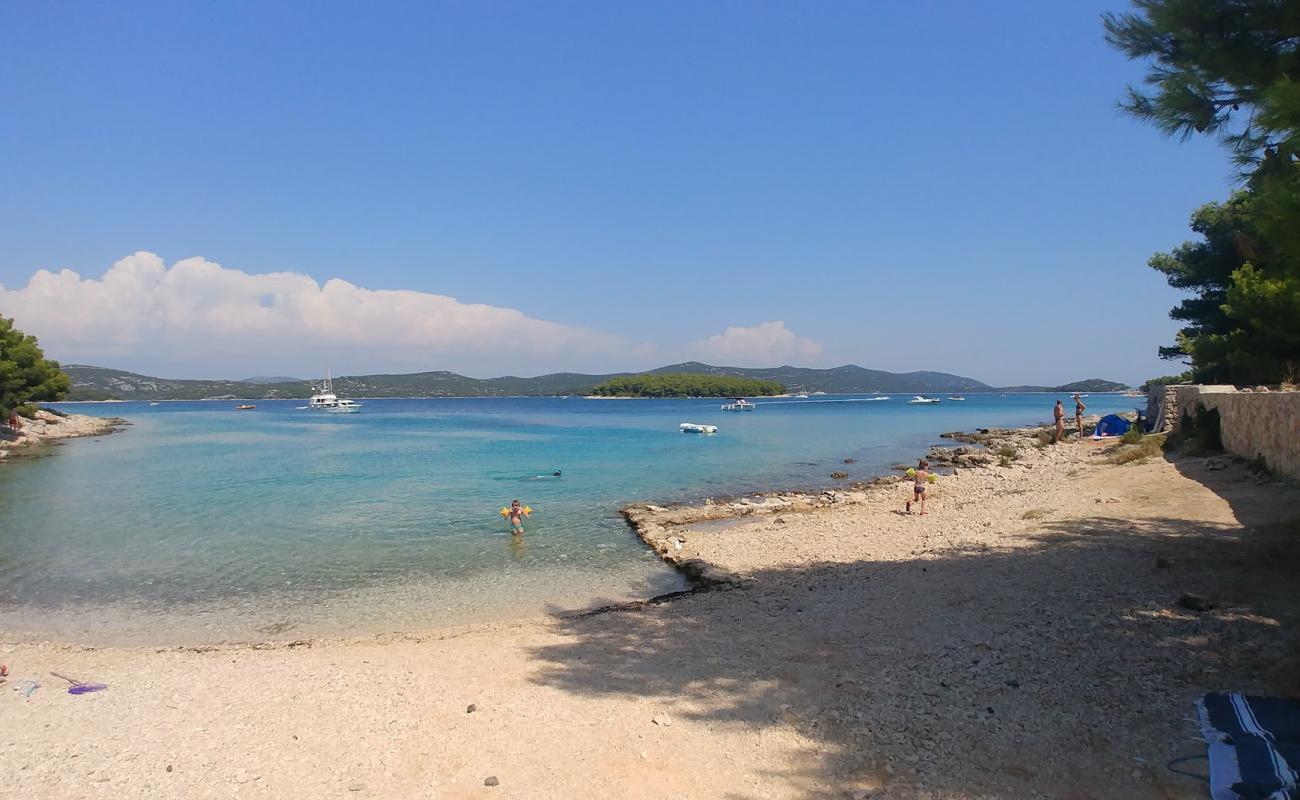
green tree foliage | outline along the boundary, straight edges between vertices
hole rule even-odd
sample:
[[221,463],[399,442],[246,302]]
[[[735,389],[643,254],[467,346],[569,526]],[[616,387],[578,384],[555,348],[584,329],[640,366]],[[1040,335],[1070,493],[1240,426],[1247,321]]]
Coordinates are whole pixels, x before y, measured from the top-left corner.
[[1269,150],[1277,157],[1293,159],[1300,150],[1296,122],[1300,112],[1300,7],[1292,0],[1133,0],[1134,12],[1103,15],[1107,41],[1133,59],[1152,61],[1144,82],[1154,90],[1147,92],[1130,87],[1121,107],[1170,134],[1186,138],[1196,134],[1215,134],[1231,147],[1242,164],[1260,163]]
[[46,359],[35,338],[22,332],[15,327],[12,319],[0,317],[0,415],[7,419],[11,412],[32,401],[55,401],[65,396],[70,388],[69,377],[62,372],[57,362]]
[[1171,311],[1171,316],[1186,323],[1173,347],[1160,348],[1164,358],[1191,357],[1193,378],[1203,382],[1272,383],[1294,374],[1300,361],[1300,178],[1300,4],[1293,0],[1133,0],[1135,12],[1104,15],[1107,40],[1131,58],[1149,60],[1145,91],[1130,88],[1120,107],[1173,136],[1214,135],[1227,145],[1245,171],[1245,189],[1225,203],[1205,205],[1193,215],[1192,228],[1204,239],[1152,258],[1149,265],[1165,274],[1171,285],[1195,294]]
[[785,387],[778,383],[738,377],[683,373],[646,374],[614,378],[594,388],[590,393],[599,396],[662,397],[737,397],[768,396],[784,393]]

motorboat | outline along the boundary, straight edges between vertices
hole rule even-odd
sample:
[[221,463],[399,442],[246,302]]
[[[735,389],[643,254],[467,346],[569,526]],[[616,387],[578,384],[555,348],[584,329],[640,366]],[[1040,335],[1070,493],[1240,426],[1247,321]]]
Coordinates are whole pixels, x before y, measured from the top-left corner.
[[252,404],[243,404],[236,406],[236,410],[252,410],[256,408],[256,406]]
[[888,396],[873,396],[865,399],[868,401],[887,401],[892,398]]
[[809,394],[805,393],[799,393],[792,396],[797,399],[805,399],[809,398]]
[[742,398],[736,398],[733,402],[721,405],[721,410],[738,412],[747,411],[751,411],[755,409],[756,405]]
[[718,430],[717,426],[684,422],[679,425],[680,431],[684,433],[715,434]]
[[335,394],[331,376],[328,373],[321,386],[309,400],[308,405],[298,407],[299,409],[328,410],[333,411],[345,408],[341,413],[354,413],[363,405],[347,399],[341,399]]
[[161,404],[157,401],[153,401],[149,403],[149,406],[158,406]]
[[308,405],[304,408],[313,409],[330,409],[338,406],[339,400],[333,389],[332,377],[327,374],[327,378],[324,380],[322,385],[310,399]]
[[941,402],[938,398],[930,398],[918,395],[913,397],[914,398],[906,402],[909,404],[937,404]]
[[328,410],[334,413],[358,413],[363,405],[349,399],[341,399],[336,401],[335,405]]
[[963,396],[955,395],[954,396],[950,396],[946,399],[952,401],[964,401],[967,399]]

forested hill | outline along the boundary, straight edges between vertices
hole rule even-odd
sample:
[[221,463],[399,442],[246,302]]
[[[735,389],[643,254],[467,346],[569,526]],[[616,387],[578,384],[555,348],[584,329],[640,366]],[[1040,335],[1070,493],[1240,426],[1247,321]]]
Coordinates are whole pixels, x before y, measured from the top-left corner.
[[[436,397],[543,396],[585,394],[602,383],[639,373],[604,374],[558,373],[528,378],[510,376],[487,379],[472,378],[445,371],[408,374],[348,376],[334,379],[335,392],[342,397]],[[865,393],[874,391],[918,394],[964,392],[1001,391],[973,379],[944,373],[931,372],[891,373],[849,365],[830,369],[813,369],[788,366],[756,369],[716,366],[690,362],[654,369],[647,374],[686,373],[738,377],[783,384],[788,392]],[[73,383],[70,400],[263,399],[310,397],[319,381],[260,379],[241,380],[191,380],[159,378],[96,366],[64,365]],[[1052,389],[1062,391],[1108,391],[1095,384],[1123,388],[1122,383],[1087,381]],[[1052,387],[1016,387],[1021,391],[1048,390]]]

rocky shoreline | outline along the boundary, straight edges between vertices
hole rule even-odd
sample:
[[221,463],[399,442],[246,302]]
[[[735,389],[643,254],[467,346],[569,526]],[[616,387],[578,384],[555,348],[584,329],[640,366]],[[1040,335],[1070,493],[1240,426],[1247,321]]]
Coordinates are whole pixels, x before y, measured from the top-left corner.
[[[724,590],[752,585],[753,577],[730,571],[704,560],[689,539],[690,526],[754,516],[806,513],[830,507],[843,507],[847,510],[876,504],[883,498],[897,498],[899,484],[907,480],[903,474],[888,474],[863,482],[854,482],[843,488],[761,493],[722,499],[710,498],[699,504],[660,505],[649,503],[633,503],[619,510],[640,539],[667,563],[680,571],[699,590]],[[949,432],[940,434],[940,438],[961,442],[955,446],[932,445],[926,456],[937,474],[952,477],[962,470],[1017,469],[1020,452],[1027,448],[1043,448],[1050,439],[1051,425],[1035,425],[1016,428],[981,428],[971,432]],[[1085,430],[1095,425],[1100,416],[1091,416],[1084,419]],[[786,525],[788,520],[777,515],[773,524]],[[910,465],[899,464],[892,468],[899,473]]]
[[23,419],[21,428],[16,431],[6,425],[0,425],[0,460],[19,455],[33,454],[36,447],[65,439],[105,435],[119,431],[130,424],[127,420],[116,417],[98,417],[85,415],[56,413],[45,409],[39,409],[32,419]]

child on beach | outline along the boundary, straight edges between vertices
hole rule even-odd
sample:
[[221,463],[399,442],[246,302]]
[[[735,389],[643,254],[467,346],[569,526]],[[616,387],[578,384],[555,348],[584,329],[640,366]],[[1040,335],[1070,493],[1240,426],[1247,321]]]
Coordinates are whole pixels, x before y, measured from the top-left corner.
[[929,477],[927,460],[921,459],[918,463],[917,468],[911,471],[914,483],[913,488],[913,499],[906,502],[906,512],[910,514],[913,503],[920,503],[920,515],[926,515],[925,506],[925,496]]
[[522,522],[524,512],[519,499],[514,499],[509,509],[508,519],[509,519],[513,534],[518,535],[524,533]]

